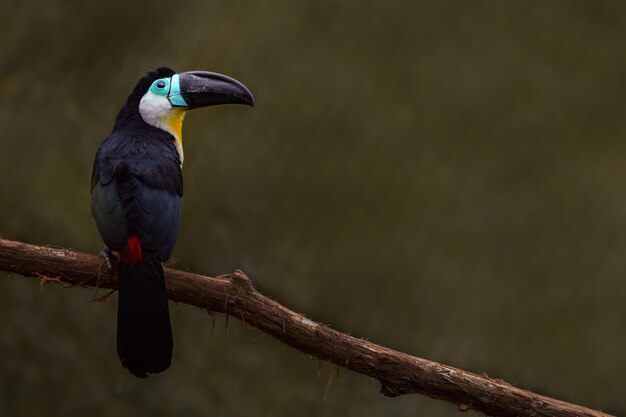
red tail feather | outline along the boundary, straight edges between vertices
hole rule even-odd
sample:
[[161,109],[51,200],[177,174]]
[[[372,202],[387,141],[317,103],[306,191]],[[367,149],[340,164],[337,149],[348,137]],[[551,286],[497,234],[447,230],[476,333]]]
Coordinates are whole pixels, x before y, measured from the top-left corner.
[[143,262],[143,254],[142,250],[141,243],[137,235],[131,235],[128,239],[127,248],[123,253],[122,251],[121,261],[127,263],[134,264],[138,264]]

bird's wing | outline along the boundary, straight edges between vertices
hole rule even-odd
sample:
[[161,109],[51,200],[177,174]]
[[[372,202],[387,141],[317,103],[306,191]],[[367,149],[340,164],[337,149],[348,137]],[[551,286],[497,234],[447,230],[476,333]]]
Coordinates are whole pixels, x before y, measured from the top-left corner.
[[92,188],[91,209],[92,215],[95,219],[98,230],[107,247],[113,250],[122,250],[126,245],[128,237],[128,228],[124,212],[118,197],[117,182],[112,180],[107,184],[98,181]]
[[160,190],[144,185],[139,196],[139,208],[141,216],[139,235],[143,250],[147,252],[157,253],[160,260],[165,261],[169,258],[174,248],[179,228],[180,219],[181,197],[166,190]]

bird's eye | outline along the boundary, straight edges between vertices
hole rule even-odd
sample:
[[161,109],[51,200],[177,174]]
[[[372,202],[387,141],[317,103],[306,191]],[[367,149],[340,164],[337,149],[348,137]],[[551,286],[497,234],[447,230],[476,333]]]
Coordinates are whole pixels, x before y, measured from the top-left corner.
[[151,92],[160,96],[164,96],[168,94],[169,90],[170,83],[170,79],[163,78],[154,81],[150,88]]

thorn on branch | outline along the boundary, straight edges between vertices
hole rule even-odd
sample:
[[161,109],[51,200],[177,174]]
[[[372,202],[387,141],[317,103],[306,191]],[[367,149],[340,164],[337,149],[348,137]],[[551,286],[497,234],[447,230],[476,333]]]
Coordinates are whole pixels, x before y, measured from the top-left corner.
[[503,384],[506,384],[511,385],[504,381],[504,380],[499,378],[495,378],[490,376],[485,372],[481,372],[480,375],[481,376],[492,381]]
[[252,282],[248,276],[244,272],[240,270],[236,270],[229,276],[232,283],[237,286],[244,289],[245,291],[250,292],[254,291],[254,288]]

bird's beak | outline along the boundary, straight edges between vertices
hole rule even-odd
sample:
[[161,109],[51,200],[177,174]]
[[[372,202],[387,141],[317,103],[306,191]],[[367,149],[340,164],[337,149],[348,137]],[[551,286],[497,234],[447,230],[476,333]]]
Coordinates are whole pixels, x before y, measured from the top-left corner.
[[202,71],[192,71],[179,74],[175,74],[172,78],[170,92],[168,97],[172,106],[181,107],[194,108],[222,104],[242,104],[254,106],[254,99],[251,93],[243,84],[236,80],[227,76],[217,73]]

